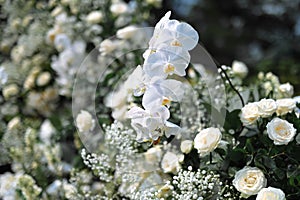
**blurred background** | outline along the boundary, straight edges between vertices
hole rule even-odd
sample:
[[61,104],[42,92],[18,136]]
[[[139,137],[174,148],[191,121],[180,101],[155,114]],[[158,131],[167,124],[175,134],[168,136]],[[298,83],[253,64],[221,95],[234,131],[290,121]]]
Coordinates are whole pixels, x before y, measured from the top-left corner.
[[153,11],[155,18],[152,25],[163,16],[166,11],[172,10],[172,18],[182,19],[193,25],[200,34],[200,41],[205,46],[208,51],[220,64],[231,65],[233,60],[239,60],[245,62],[250,69],[250,76],[256,76],[259,71],[267,72],[270,71],[279,76],[282,83],[289,82],[295,86],[295,95],[300,95],[300,0],[233,0],[229,1],[209,0],[163,0],[163,7]]

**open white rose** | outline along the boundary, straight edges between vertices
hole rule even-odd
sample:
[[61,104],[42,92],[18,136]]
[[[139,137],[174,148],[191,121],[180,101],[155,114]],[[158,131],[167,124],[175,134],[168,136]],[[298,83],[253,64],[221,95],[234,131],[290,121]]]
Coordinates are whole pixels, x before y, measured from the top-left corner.
[[245,64],[245,63],[238,61],[234,60],[236,61],[233,61],[232,65],[232,69],[233,73],[241,77],[242,78],[246,77],[248,73],[248,69],[246,65]]
[[256,198],[256,200],[285,200],[285,193],[280,189],[275,188],[271,187],[267,187],[269,188],[263,188],[258,194]]
[[91,114],[89,112],[82,110],[81,111],[77,116],[76,120],[76,124],[80,132],[86,132],[93,129],[94,127],[94,123],[95,123],[93,119]]
[[278,116],[284,115],[288,113],[293,111],[296,107],[296,101],[293,99],[289,98],[286,98],[282,99],[278,99],[276,102],[277,106],[277,110],[276,112]]
[[247,197],[252,195],[256,195],[260,190],[266,186],[267,182],[266,178],[261,170],[255,167],[249,167],[247,166],[242,169],[238,171],[235,175],[233,182],[234,187],[240,192],[242,193],[242,196]]
[[291,141],[292,141],[294,137],[296,134],[296,129],[292,126],[294,125],[290,123],[285,120],[283,120],[279,118],[274,118],[272,121],[267,124],[267,132],[270,139],[273,140],[275,145],[286,145]]
[[241,113],[242,111],[240,118],[242,122],[245,126],[252,125],[255,123],[260,116],[260,111],[257,102],[253,102],[255,103],[249,103],[242,108]]
[[185,140],[181,142],[181,147],[180,145],[181,152],[186,154],[190,153],[190,152],[192,149],[193,145],[193,141],[189,140]]
[[198,153],[200,153],[200,156],[204,156],[216,149],[221,139],[222,135],[219,129],[217,128],[208,128],[201,131],[196,136],[194,140],[194,148],[198,150]]
[[179,159],[177,155],[171,152],[167,152],[164,156],[161,163],[161,166],[165,174],[166,173],[172,173],[176,174],[179,171],[180,167]]
[[276,100],[270,99],[264,99],[260,100],[257,104],[259,108],[260,114],[260,116],[264,118],[272,116],[276,111],[277,109],[277,105],[275,101]]

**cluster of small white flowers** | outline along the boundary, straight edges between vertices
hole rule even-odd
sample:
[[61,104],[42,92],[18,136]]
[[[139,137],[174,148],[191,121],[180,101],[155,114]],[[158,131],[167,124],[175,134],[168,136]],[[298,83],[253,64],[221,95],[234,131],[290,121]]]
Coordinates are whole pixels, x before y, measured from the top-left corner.
[[224,193],[225,189],[222,190],[222,188],[230,187],[222,183],[220,179],[220,175],[213,173],[215,172],[198,169],[197,171],[193,171],[191,166],[186,170],[180,170],[178,175],[174,176],[172,181],[167,184],[171,191],[171,199],[178,200],[193,199],[202,200],[210,198],[223,199],[236,199],[229,193]]
[[90,154],[87,153],[85,149],[82,149],[81,154],[81,156],[85,165],[91,169],[99,178],[101,180],[107,182],[109,182],[113,180],[113,175],[112,173],[113,169],[110,163],[111,162],[109,156],[104,154],[98,155],[94,153]]
[[294,93],[294,89],[292,85],[289,83],[281,84],[278,77],[272,73],[270,72],[269,71],[266,75],[262,72],[261,71],[258,75],[258,77],[262,82],[263,80],[262,87],[265,91],[265,95],[267,96],[271,93],[273,93],[273,98],[288,98],[292,97]]

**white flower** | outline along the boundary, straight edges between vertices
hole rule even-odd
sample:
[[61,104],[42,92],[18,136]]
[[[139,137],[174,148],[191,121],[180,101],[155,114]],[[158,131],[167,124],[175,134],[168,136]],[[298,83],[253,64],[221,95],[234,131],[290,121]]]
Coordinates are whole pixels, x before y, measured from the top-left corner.
[[0,69],[0,86],[5,84],[7,82],[8,76],[6,72],[5,71],[4,67],[1,66]]
[[144,154],[146,161],[148,161],[150,163],[159,163],[161,159],[163,153],[161,148],[162,147],[157,145],[153,147],[147,150],[148,151],[144,153]]
[[292,141],[294,137],[296,134],[296,129],[292,126],[294,125],[290,123],[285,120],[283,120],[279,118],[274,118],[272,121],[267,124],[267,131],[269,138],[273,140],[275,145],[286,145],[291,141]]
[[9,85],[8,85],[4,87],[3,88],[2,93],[5,99],[8,99],[12,97],[17,95],[19,93],[19,89],[17,85],[15,84],[11,84]]
[[142,102],[143,107],[150,110],[153,107],[164,105],[169,106],[172,101],[176,102],[180,102],[182,99],[184,94],[183,85],[181,82],[175,80],[169,79],[163,80],[165,79],[155,79],[158,77],[154,77],[151,81],[146,87],[146,89],[143,97]]
[[116,2],[118,3],[113,3],[110,7],[110,11],[115,15],[120,15],[128,12],[129,10],[129,8],[127,4],[123,2]]
[[198,153],[200,153],[200,156],[204,156],[208,154],[216,149],[218,145],[221,140],[222,135],[219,129],[217,128],[206,128],[208,129],[201,130],[196,136],[194,140],[194,148],[198,150]]
[[277,105],[275,101],[276,100],[270,99],[264,99],[260,100],[257,104],[257,105],[259,108],[260,116],[264,118],[270,117],[271,116],[275,113],[277,109]]
[[177,21],[178,20],[169,20],[171,13],[170,11],[165,14],[165,16],[156,24],[155,29],[153,35],[149,43],[149,48],[153,50],[155,50],[162,44],[175,47],[181,47],[185,50],[188,51],[192,49],[197,45],[199,38],[199,36],[197,32],[193,27],[186,23]]
[[296,101],[294,99],[288,98],[284,98],[286,99],[278,99],[276,102],[277,106],[277,110],[276,112],[278,116],[284,115],[288,113],[293,111],[296,107]]
[[91,24],[96,24],[102,21],[103,17],[103,16],[102,12],[98,11],[93,11],[89,13],[86,18],[86,21]]
[[8,122],[7,129],[8,130],[10,130],[8,131],[15,129],[19,127],[21,127],[21,121],[20,117],[17,116],[13,118]]
[[47,119],[48,120],[45,120],[41,126],[39,133],[39,136],[41,140],[42,141],[47,144],[51,143],[50,142],[50,140],[52,136],[55,132],[55,129],[51,122]]
[[236,61],[233,61],[232,66],[232,70],[234,73],[235,74],[241,77],[242,78],[246,77],[248,73],[248,69],[246,65],[245,64],[245,63],[238,61],[234,60]]
[[175,135],[179,133],[181,129],[176,125],[172,123],[167,121],[169,119],[170,115],[169,110],[164,106],[157,106],[159,107],[154,107],[150,110],[145,110],[139,107],[134,107],[130,109],[127,113],[127,117],[131,119],[131,123],[132,127],[136,130],[137,134],[137,141],[141,142],[157,140],[157,139],[165,133],[166,137],[170,137],[171,135]]
[[161,166],[165,174],[166,173],[172,173],[176,174],[179,170],[180,169],[180,165],[179,160],[177,155],[171,152],[167,152],[164,156],[161,163]]
[[266,186],[267,182],[266,178],[261,170],[255,167],[247,167],[247,166],[237,172],[236,173],[233,182],[234,187],[240,192],[241,192],[244,197],[247,197],[252,195],[256,195],[260,190]]
[[118,30],[116,34],[117,36],[117,38],[122,39],[128,39],[135,38],[137,37],[139,33],[138,32],[137,33],[138,29],[136,26],[132,25],[128,26]]
[[265,188],[261,189],[256,198],[256,200],[285,200],[285,196],[284,192],[280,189],[271,187],[267,187],[269,188]]
[[185,76],[186,74],[185,69],[187,68],[190,61],[190,57],[189,53],[182,48],[169,46],[165,46],[163,45],[154,53],[150,54],[149,56],[145,61],[144,65],[144,69],[145,73],[151,77],[157,76],[160,77],[165,78],[169,75],[177,74],[177,75],[181,76]]
[[102,55],[107,55],[113,52],[117,47],[117,43],[111,40],[107,39],[105,40],[100,43],[100,47],[99,50]]
[[256,102],[254,103],[249,103],[243,107],[241,111],[241,115],[240,117],[242,122],[245,126],[252,125],[255,123],[260,116],[260,111],[257,103]]
[[94,123],[95,123],[94,119],[93,119],[91,114],[89,112],[82,110],[81,111],[77,116],[76,119],[76,124],[80,132],[86,132],[93,129],[94,127]]
[[193,145],[193,141],[189,140],[185,140],[183,141],[182,141],[180,146],[181,152],[186,154],[190,153],[191,149],[192,151]]
[[51,74],[48,72],[44,72],[42,73],[38,76],[36,82],[38,87],[39,86],[44,86],[48,84],[51,79]]
[[288,97],[288,98],[293,96],[294,92],[294,90],[293,86],[289,83],[284,83],[286,84],[281,84],[278,89],[279,89],[279,90],[283,97]]
[[66,48],[70,48],[71,46],[71,41],[67,35],[65,34],[59,34],[55,37],[54,42],[55,47],[58,51],[62,51],[66,49]]

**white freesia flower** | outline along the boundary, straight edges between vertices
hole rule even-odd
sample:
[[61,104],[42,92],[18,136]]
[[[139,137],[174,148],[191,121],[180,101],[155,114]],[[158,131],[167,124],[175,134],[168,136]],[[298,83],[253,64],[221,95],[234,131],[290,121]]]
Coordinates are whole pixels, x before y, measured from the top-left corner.
[[283,97],[287,97],[289,98],[293,96],[294,92],[294,87],[289,83],[284,83],[286,84],[281,84],[278,89],[279,89],[279,91],[282,95]]
[[257,105],[259,108],[260,116],[264,118],[270,117],[271,116],[275,113],[277,109],[277,105],[275,101],[276,100],[270,99],[264,99],[260,100],[257,104]]
[[255,123],[260,116],[260,111],[257,103],[255,102],[253,103],[249,103],[243,107],[241,111],[241,115],[240,117],[242,122],[245,126],[252,125]]
[[186,74],[185,69],[187,68],[190,61],[190,57],[189,53],[182,48],[167,46],[163,45],[154,53],[150,54],[148,58],[145,61],[144,65],[144,69],[145,73],[151,77],[157,76],[160,77],[165,78],[169,75],[177,74],[177,75],[181,76],[185,76]]
[[232,69],[233,73],[241,77],[242,78],[246,77],[248,73],[248,69],[246,65],[245,64],[245,63],[238,61],[234,60],[236,61],[233,61],[232,65]]
[[183,141],[182,141],[180,146],[181,152],[186,154],[190,153],[193,147],[193,141],[189,140],[185,140]]
[[249,167],[247,166],[237,172],[236,173],[233,182],[234,187],[240,192],[241,192],[244,197],[247,197],[252,195],[256,195],[260,190],[266,186],[267,182],[266,178],[261,170],[255,167]]
[[130,39],[134,37],[137,37],[138,35],[138,28],[136,26],[132,25],[131,25],[129,26],[128,26],[118,30],[116,34],[117,38],[122,39]]
[[123,2],[116,2],[118,3],[113,3],[110,7],[110,11],[115,15],[120,15],[128,12],[129,10],[129,8],[127,4]]
[[158,107],[154,107],[150,110],[145,110],[139,107],[134,107],[130,109],[127,113],[127,117],[131,119],[131,123],[132,127],[136,130],[137,134],[137,141],[141,142],[157,140],[158,138],[164,134],[168,137],[178,134],[180,131],[180,127],[172,123],[167,121],[169,119],[170,115],[169,110],[164,106],[160,106]]
[[92,116],[89,112],[82,110],[81,111],[77,116],[76,118],[76,122],[77,128],[78,128],[80,132],[87,132],[93,129],[95,124],[95,120],[92,117]]
[[165,174],[166,173],[172,173],[176,174],[179,170],[180,169],[180,165],[179,160],[177,155],[171,152],[167,152],[164,156],[161,163],[161,166]]
[[293,111],[296,107],[296,101],[293,99],[289,98],[286,98],[282,99],[278,99],[276,102],[277,106],[277,110],[276,112],[278,116],[284,115],[288,113]]
[[91,24],[96,24],[102,21],[103,17],[103,13],[100,11],[93,11],[89,13],[86,18],[86,21]]
[[200,156],[204,156],[213,151],[217,148],[219,143],[221,140],[222,135],[219,129],[217,128],[206,128],[208,129],[201,130],[196,136],[194,140],[194,148],[197,149],[200,154]]
[[290,123],[285,120],[283,120],[279,118],[274,118],[272,121],[267,124],[267,131],[269,138],[273,140],[275,145],[286,145],[293,140],[295,135],[296,135],[296,129],[292,126],[294,125]]
[[285,194],[281,189],[270,187],[266,188],[264,188],[260,190],[260,191],[257,195],[256,200],[285,200]]

